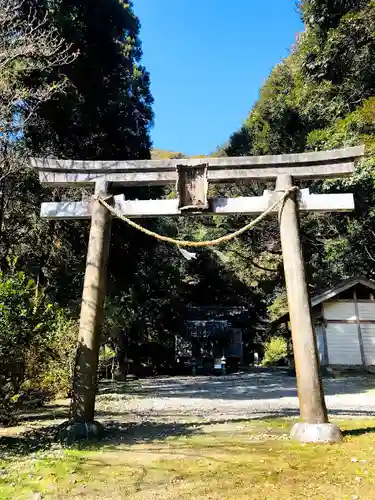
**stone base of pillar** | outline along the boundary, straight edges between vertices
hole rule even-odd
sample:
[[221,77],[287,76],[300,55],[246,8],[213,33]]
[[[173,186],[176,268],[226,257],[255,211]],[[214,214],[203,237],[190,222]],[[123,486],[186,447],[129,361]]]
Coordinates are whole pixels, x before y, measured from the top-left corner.
[[339,442],[343,440],[343,436],[340,429],[336,425],[329,423],[315,424],[299,422],[294,425],[291,430],[290,434],[291,438],[299,441],[305,443],[332,443]]
[[90,440],[97,440],[101,439],[104,433],[104,428],[100,423],[95,421],[86,423],[85,422],[67,421],[62,424],[58,432],[58,438],[64,443],[68,444],[79,441]]

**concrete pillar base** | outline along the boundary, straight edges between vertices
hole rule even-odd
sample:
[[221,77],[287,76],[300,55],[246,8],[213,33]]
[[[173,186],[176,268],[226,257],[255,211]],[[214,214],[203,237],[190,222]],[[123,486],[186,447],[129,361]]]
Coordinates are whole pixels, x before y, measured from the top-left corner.
[[103,426],[98,422],[95,421],[86,423],[84,422],[69,421],[62,424],[58,433],[58,438],[64,443],[68,444],[79,441],[88,440],[99,440],[103,436],[104,430]]
[[340,429],[336,425],[329,423],[315,424],[299,422],[292,427],[290,434],[291,438],[299,441],[305,443],[333,443],[340,442],[344,439]]

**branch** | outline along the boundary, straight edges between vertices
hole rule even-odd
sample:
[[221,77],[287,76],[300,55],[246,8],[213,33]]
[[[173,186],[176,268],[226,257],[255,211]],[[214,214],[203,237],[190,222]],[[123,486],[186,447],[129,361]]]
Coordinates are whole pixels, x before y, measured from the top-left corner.
[[[47,13],[40,19],[38,15],[38,10],[30,8],[27,15],[23,8],[27,3],[23,0],[0,0],[0,69],[1,73],[0,88],[0,117],[3,122],[1,133],[12,133],[15,127],[15,115],[20,116],[18,130],[34,117],[38,105],[49,100],[55,94],[63,91],[68,82],[61,77],[58,81],[47,83],[41,80],[37,85],[28,86],[24,84],[25,78],[33,74],[40,74],[46,70],[71,64],[78,57],[78,52],[72,52],[72,45],[66,44],[56,28],[50,22]],[[8,127],[4,127],[4,122]]]
[[375,262],[375,258],[371,255],[366,245],[364,247],[366,252],[371,260]]

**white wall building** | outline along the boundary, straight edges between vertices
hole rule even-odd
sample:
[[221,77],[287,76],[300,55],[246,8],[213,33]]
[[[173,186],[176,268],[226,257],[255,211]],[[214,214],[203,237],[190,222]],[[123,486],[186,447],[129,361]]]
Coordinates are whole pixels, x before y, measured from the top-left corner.
[[[312,313],[320,360],[322,366],[364,368],[375,367],[375,283],[362,279],[352,279],[342,282],[333,288],[311,298]],[[286,315],[280,320],[288,321],[288,315]]]

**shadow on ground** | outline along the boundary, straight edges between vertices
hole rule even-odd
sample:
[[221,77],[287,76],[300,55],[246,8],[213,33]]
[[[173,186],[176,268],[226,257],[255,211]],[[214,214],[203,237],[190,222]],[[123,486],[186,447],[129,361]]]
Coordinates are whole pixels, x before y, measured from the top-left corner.
[[40,421],[47,421],[63,419],[67,419],[69,415],[69,405],[63,404],[49,404],[35,409],[22,412],[17,415],[17,422],[21,423],[25,422]]
[[[104,437],[99,441],[82,441],[68,447],[78,449],[97,449],[104,446],[130,445],[135,444],[157,442],[173,437],[198,435],[204,432],[204,428],[216,424],[224,423],[228,424],[235,423],[239,424],[261,419],[272,421],[272,419],[289,418],[293,419],[298,417],[298,410],[282,409],[277,412],[264,412],[254,415],[250,418],[227,418],[220,420],[212,420],[196,423],[172,423],[166,424],[155,422],[132,422],[126,423],[114,420],[104,422]],[[61,444],[58,437],[58,433],[61,427],[59,424],[25,432],[15,436],[0,436],[0,457],[5,458],[9,456],[26,456],[41,451],[47,451],[53,449],[60,449]],[[375,427],[364,427],[343,431],[344,436],[357,436],[375,432]],[[332,411],[331,416],[336,418],[357,416],[357,411],[348,412]],[[374,417],[374,412],[365,412],[365,416]],[[363,411],[359,416],[364,416]]]
[[345,430],[342,432],[344,437],[348,437],[352,436],[352,437],[375,433],[375,427],[364,427],[362,428],[357,428],[353,429]]
[[[104,437],[99,441],[81,441],[69,447],[78,449],[93,448],[98,448],[103,446],[124,444],[129,445],[141,443],[148,443],[156,441],[162,441],[170,437],[174,437],[183,436],[187,437],[201,433],[204,426],[212,425],[212,422],[207,422],[200,424],[180,424],[174,423],[168,424],[164,424],[152,422],[137,422],[125,423],[116,421],[112,421],[105,424],[104,429]],[[0,457],[15,456],[24,456],[33,454],[39,451],[46,451],[56,448],[60,448],[61,444],[58,435],[61,426],[56,426],[43,427],[43,428],[22,433],[16,436],[0,436]]]
[[[277,409],[258,409],[252,408],[251,415],[240,416],[244,409],[238,409],[238,411],[228,412],[223,416],[217,416],[211,415],[211,419],[205,419],[202,422],[202,415],[186,415],[194,420],[201,420],[200,424],[227,422],[248,421],[260,419],[285,418],[299,417],[299,408],[281,407]],[[112,421],[121,422],[122,420],[122,425],[128,425],[128,421],[131,421],[133,417],[147,418],[153,421],[163,419],[170,421],[181,418],[181,412],[177,409],[173,411],[167,409],[164,411],[158,410],[156,418],[153,415],[153,410],[148,411],[142,410],[138,412],[132,409],[127,411],[125,407],[123,410],[119,411],[106,410],[98,409],[95,414],[98,419],[111,429],[113,429]],[[52,405],[46,408],[41,408],[39,412],[34,411],[32,414],[23,414],[19,416],[18,424],[38,422],[45,422],[50,423],[54,420],[58,421],[51,429],[56,429],[60,420],[68,420],[69,410],[65,405]],[[375,417],[375,410],[363,409],[329,409],[329,413],[330,417],[346,417],[350,418],[359,417],[370,418]],[[0,435],[0,444],[2,439]],[[175,426],[180,425],[176,423]]]

